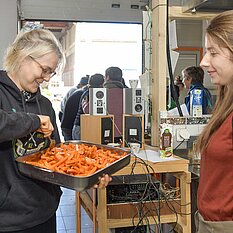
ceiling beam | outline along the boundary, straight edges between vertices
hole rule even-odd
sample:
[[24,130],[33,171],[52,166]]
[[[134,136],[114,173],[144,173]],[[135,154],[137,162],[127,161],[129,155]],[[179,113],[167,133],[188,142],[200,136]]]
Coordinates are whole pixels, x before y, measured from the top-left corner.
[[188,13],[184,13],[181,6],[170,6],[169,9],[169,17],[171,20],[176,19],[182,19],[199,20],[209,20],[216,16],[216,13],[210,12],[197,12],[197,11],[193,13],[192,12]]

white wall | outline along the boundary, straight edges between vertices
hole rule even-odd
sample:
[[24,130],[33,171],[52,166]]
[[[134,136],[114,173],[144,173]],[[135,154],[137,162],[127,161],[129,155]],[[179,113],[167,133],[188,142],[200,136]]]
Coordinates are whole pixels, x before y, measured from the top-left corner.
[[4,55],[6,49],[13,41],[17,33],[17,0],[1,0],[0,15],[0,69],[2,69],[2,63]]

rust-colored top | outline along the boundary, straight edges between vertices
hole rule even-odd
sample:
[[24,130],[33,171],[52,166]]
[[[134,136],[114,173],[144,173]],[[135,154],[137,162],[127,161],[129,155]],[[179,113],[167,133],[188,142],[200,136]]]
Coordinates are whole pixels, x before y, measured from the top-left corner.
[[233,143],[232,145],[233,139],[232,121],[233,113],[230,114],[230,115],[216,132],[212,136],[210,139],[209,144],[205,152],[201,157],[200,172],[200,177],[198,195],[198,208],[200,213],[205,220],[212,221],[233,221]]

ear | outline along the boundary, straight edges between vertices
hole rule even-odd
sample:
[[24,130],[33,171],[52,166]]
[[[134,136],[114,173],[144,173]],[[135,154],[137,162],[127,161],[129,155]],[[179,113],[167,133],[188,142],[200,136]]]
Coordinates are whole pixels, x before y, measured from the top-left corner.
[[192,77],[188,76],[187,79],[187,81],[192,82]]

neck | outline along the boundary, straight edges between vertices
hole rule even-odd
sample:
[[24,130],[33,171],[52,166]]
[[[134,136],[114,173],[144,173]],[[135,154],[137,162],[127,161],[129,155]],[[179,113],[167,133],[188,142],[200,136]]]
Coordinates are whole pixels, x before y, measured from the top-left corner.
[[7,72],[8,77],[12,80],[19,89],[21,91],[25,91],[21,86],[18,81],[18,79],[17,79],[15,74],[13,73]]

